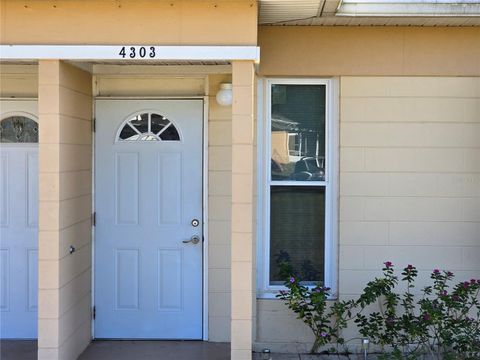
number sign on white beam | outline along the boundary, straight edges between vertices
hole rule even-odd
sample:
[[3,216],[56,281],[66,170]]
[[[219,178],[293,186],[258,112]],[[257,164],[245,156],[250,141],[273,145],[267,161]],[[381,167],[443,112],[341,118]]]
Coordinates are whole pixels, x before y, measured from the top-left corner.
[[153,61],[157,60],[166,61],[172,60],[179,61],[217,61],[240,60],[250,60],[258,62],[260,57],[259,47],[253,46],[163,46],[145,45],[143,46],[133,45],[19,45],[0,45],[0,60],[25,60],[48,59],[73,60],[124,60],[128,61],[143,60],[141,61],[149,60]]

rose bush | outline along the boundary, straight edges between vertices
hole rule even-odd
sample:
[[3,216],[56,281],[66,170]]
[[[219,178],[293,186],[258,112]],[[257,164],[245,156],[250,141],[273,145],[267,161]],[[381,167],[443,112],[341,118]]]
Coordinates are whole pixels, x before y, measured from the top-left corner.
[[[342,331],[351,320],[356,324],[359,333],[381,349],[385,359],[415,359],[425,353],[436,359],[451,359],[476,360],[480,359],[480,305],[479,300],[480,280],[472,279],[453,285],[454,273],[447,271],[433,270],[431,276],[432,284],[417,291],[414,286],[419,272],[413,265],[406,266],[401,273],[400,279],[395,274],[394,264],[386,261],[383,268],[383,276],[374,279],[368,283],[358,298],[346,301],[329,301],[331,290],[320,285],[313,287],[302,285],[301,279],[290,273],[285,284],[288,290],[280,292],[277,296],[307,324],[313,332],[315,339],[311,352],[315,352],[330,345],[334,351],[339,352],[339,347],[345,345],[348,341],[342,337]],[[406,290],[400,293],[396,290],[401,282]],[[376,306],[376,311],[366,312],[372,306]],[[288,273],[288,266],[283,272]]]

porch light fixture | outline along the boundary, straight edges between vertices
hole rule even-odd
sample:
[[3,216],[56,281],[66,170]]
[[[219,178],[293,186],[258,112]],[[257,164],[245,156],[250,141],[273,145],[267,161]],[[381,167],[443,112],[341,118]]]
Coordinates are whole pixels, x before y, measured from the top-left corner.
[[220,85],[220,89],[217,93],[216,96],[216,100],[219,105],[224,106],[230,106],[232,103],[233,96],[232,95],[232,84],[230,83],[221,83]]

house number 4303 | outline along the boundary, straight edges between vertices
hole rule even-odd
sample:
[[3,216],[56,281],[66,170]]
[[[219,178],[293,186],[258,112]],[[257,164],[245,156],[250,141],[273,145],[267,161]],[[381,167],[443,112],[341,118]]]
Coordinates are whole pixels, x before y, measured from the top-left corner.
[[123,58],[124,58],[128,57],[133,59],[136,58],[155,58],[156,54],[155,49],[156,48],[152,46],[150,47],[125,47],[125,46],[120,49],[119,55]]

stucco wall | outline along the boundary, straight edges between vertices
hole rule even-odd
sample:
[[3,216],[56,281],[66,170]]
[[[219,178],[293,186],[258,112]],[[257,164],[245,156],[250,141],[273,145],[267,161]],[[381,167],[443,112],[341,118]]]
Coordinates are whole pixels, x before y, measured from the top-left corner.
[[[400,268],[412,263],[419,268],[421,279],[426,280],[434,268],[448,269],[455,273],[459,280],[480,277],[480,77],[342,77],[340,101],[340,152],[339,275],[339,289],[341,297],[356,296],[371,278],[379,274],[383,261],[391,261]],[[257,348],[266,347],[290,351],[308,349],[304,342],[312,338],[305,327],[277,300],[258,300]],[[346,336],[355,334],[350,329]]]
[[188,0],[126,0],[118,1],[86,0],[82,1],[60,0],[37,1],[33,0],[20,1],[12,0],[0,0],[0,43],[5,44],[109,44],[200,45],[255,45],[257,41],[257,1],[243,0],[218,1]]

